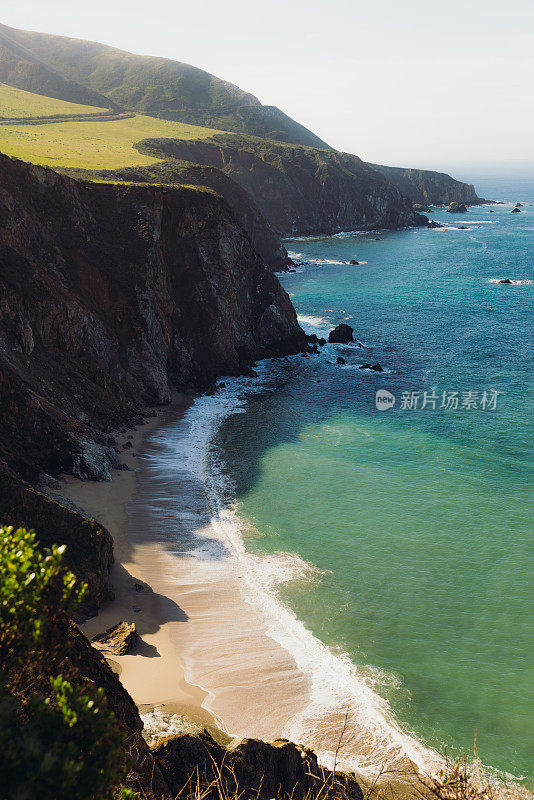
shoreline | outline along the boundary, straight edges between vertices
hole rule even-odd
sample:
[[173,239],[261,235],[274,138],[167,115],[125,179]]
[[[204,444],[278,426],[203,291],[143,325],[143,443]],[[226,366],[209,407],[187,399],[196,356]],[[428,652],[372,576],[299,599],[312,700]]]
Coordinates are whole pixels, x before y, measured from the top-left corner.
[[[252,395],[276,387],[283,365],[262,364],[259,380],[229,379],[217,394],[193,399],[180,396],[145,423],[116,437],[121,460],[130,467],[129,471],[115,470],[112,483],[83,482],[66,476],[59,492],[107,527],[114,537],[115,559],[110,578],[116,597],[80,627],[89,639],[122,620],[135,623],[142,640],[131,656],[110,656],[108,660],[141,712],[150,743],[180,732],[196,732],[206,726],[217,737],[249,737],[270,741],[283,737],[313,749],[327,768],[335,761],[340,732],[346,724],[351,748],[337,761],[339,768],[356,772],[363,780],[372,778],[386,762],[391,769],[412,772],[416,763],[427,762],[427,749],[399,728],[381,701],[355,667],[334,654],[311,633],[262,578],[263,565],[245,549],[243,521],[237,516],[217,458],[212,464],[212,443],[226,418],[247,408]],[[135,582],[146,588],[136,592]]]
[[184,666],[170,636],[172,615],[168,613],[169,599],[156,593],[146,579],[147,565],[157,564],[161,556],[157,544],[148,542],[141,546],[135,546],[127,536],[132,517],[129,508],[139,490],[139,453],[146,438],[169,418],[180,419],[191,403],[191,398],[177,394],[170,405],[158,411],[143,424],[116,436],[120,462],[128,466],[128,470],[113,470],[113,479],[109,482],[82,481],[71,476],[63,476],[60,489],[49,494],[66,498],[109,530],[113,539],[114,559],[109,578],[115,597],[103,605],[96,616],[85,621],[80,628],[89,640],[122,620],[135,624],[140,640],[130,654],[122,656],[110,654],[103,645],[92,643],[105,657],[143,714],[159,708],[160,713],[184,716],[202,726],[214,727],[213,717],[201,706],[208,695],[203,689],[186,681]]

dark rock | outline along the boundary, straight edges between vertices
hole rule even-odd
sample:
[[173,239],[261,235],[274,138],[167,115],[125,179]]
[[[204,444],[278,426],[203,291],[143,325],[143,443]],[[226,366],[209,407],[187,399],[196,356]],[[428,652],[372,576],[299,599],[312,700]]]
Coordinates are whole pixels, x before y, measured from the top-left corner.
[[468,227],[466,226],[459,226],[458,230],[468,230]]
[[102,421],[113,430],[139,421],[139,412],[144,406],[169,403],[172,389],[197,392],[212,384],[221,373],[238,375],[241,365],[258,358],[299,352],[306,342],[288,296],[238,223],[226,203],[216,194],[191,189],[132,185],[121,186],[76,181],[45,168],[27,164],[0,155],[1,216],[0,233],[0,406],[2,413],[0,456],[23,478],[34,483],[41,471],[53,476],[63,472],[95,480],[109,480],[119,463],[113,445],[102,437]]
[[360,365],[357,367],[360,369],[370,369],[372,368],[370,363],[364,363]]
[[371,368],[372,370],[380,372],[383,372],[383,370],[382,366],[378,363],[377,363],[371,366]]
[[135,583],[134,584],[134,588],[136,593],[142,592],[145,590],[145,586],[144,585],[137,582]]
[[[225,749],[205,731],[199,735],[184,734],[163,740],[152,749],[153,756],[171,791],[176,794],[180,793],[192,774],[200,775],[203,783],[207,785],[218,776],[223,784],[224,796],[234,796],[237,786],[242,800],[277,798],[292,798],[300,800],[309,795],[318,795],[320,789],[334,778],[332,773],[319,767],[316,755],[312,751],[283,739],[277,740],[271,744],[255,739],[235,739]],[[362,800],[363,794],[355,779],[349,776],[336,774],[335,779],[343,792],[338,795],[355,800]]]
[[520,208],[523,207],[523,204],[519,202],[520,203],[516,203],[516,208]]
[[339,356],[336,360],[336,364],[341,365],[346,365],[347,362],[346,361],[343,357]]
[[350,265],[357,265],[360,263],[357,260],[353,259],[352,258],[349,262]]
[[500,284],[510,284],[513,282],[509,279],[507,278],[499,281]]
[[331,343],[348,343],[353,341],[353,328],[348,325],[344,323],[340,323],[336,328],[331,331],[327,340]]
[[450,213],[463,213],[467,212],[467,208],[463,203],[455,202],[451,202],[449,206],[446,210]]
[[139,641],[139,637],[136,631],[135,624],[122,621],[117,624],[109,628],[103,633],[93,637],[92,641],[104,645],[106,650],[114,655],[120,656],[129,654]]
[[246,366],[242,368],[241,373],[243,376],[253,378],[257,378],[259,374],[256,370],[249,366]]
[[50,497],[27,484],[0,458],[0,523],[20,527],[32,528],[38,531],[40,545],[45,548],[59,542],[67,545],[64,559],[65,565],[84,580],[88,587],[79,612],[81,618],[94,615],[101,603],[109,599],[108,579],[113,557],[113,544],[111,535],[106,529],[75,506],[67,507],[62,498]]
[[432,221],[429,221],[427,227],[431,229],[441,228],[444,227],[443,225],[438,222],[434,220],[430,220]]
[[521,208],[516,207],[509,213],[522,213],[520,209]]

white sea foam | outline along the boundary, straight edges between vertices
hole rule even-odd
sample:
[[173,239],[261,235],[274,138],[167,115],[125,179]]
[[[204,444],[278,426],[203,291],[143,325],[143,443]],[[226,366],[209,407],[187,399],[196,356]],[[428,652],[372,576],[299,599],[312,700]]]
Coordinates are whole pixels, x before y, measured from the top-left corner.
[[[520,280],[510,279],[512,285],[531,285],[534,281],[530,279],[524,279]],[[498,284],[506,278],[489,278],[488,283]]]
[[[189,550],[187,556],[205,564],[211,548],[224,547],[224,569],[231,569],[238,579],[245,600],[261,614],[268,636],[292,657],[297,667],[310,683],[309,700],[285,722],[284,735],[316,749],[324,763],[332,764],[340,727],[347,711],[349,730],[354,742],[345,748],[341,763],[349,768],[371,773],[384,763],[401,764],[409,758],[424,770],[439,762],[438,756],[400,729],[384,699],[376,691],[377,687],[395,687],[396,678],[377,669],[356,667],[346,653],[334,652],[317,639],[279,598],[278,587],[292,581],[316,581],[322,574],[317,567],[302,560],[297,554],[280,553],[264,556],[248,553],[244,541],[246,530],[233,500],[233,487],[226,472],[222,453],[217,444],[217,432],[227,416],[245,411],[248,397],[273,385],[266,364],[260,364],[260,378],[253,383],[242,378],[226,380],[226,387],[214,395],[199,398],[185,415],[180,435],[172,441],[171,456],[163,465],[164,470],[172,469],[172,463],[179,464],[180,472],[202,482],[210,511],[210,539]],[[218,691],[202,686],[210,693],[205,703],[207,710],[213,705]],[[258,713],[267,718],[274,709],[260,703]],[[220,552],[213,562],[213,569],[220,569]]]
[[139,714],[144,724],[143,735],[150,745],[154,744],[162,738],[186,733],[189,734],[197,734],[203,730],[204,725],[200,723],[196,723],[187,717],[177,714],[172,714],[166,713],[161,707],[155,707],[153,710]]
[[297,317],[299,323],[305,332],[309,334],[314,333],[323,333],[327,334],[333,326],[329,323],[327,319],[323,317],[311,315],[299,315]]

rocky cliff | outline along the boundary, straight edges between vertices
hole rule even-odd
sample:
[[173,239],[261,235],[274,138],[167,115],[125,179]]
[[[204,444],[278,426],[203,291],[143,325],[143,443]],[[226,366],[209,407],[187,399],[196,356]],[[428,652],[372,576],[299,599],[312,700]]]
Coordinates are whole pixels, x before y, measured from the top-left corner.
[[146,405],[167,403],[174,388],[195,392],[209,386],[219,374],[238,374],[257,358],[300,351],[307,343],[289,298],[256,251],[224,201],[210,191],[84,183],[0,155],[0,491],[0,521],[36,528],[43,544],[68,543],[68,565],[89,584],[85,613],[92,613],[107,594],[107,579],[112,558],[112,540],[104,527],[55,502],[32,486],[45,476],[67,472],[82,478],[107,479],[118,462],[111,431],[120,425],[139,423]]
[[479,198],[473,185],[456,180],[447,174],[429,170],[409,169],[370,164],[368,165],[381,173],[407,197],[414,203],[436,205],[444,204],[448,205],[452,202],[458,202],[467,205],[475,205],[484,202],[483,198]]
[[426,224],[426,218],[414,213],[409,200],[380,173],[364,164],[358,157],[335,151],[289,145],[248,137],[217,135],[211,139],[188,141],[164,139],[145,139],[136,146],[140,151],[162,159],[173,159],[217,168],[245,189],[253,199],[272,228],[281,236],[336,233],[343,230],[389,228]]
[[0,456],[28,480],[35,480],[39,469],[52,474],[64,471],[84,477],[105,477],[117,461],[106,429],[134,416],[145,403],[167,403],[172,388],[195,390],[209,385],[218,374],[238,374],[250,361],[265,356],[297,351],[305,341],[287,294],[259,257],[224,201],[210,192],[188,189],[83,184],[47,170],[0,157],[0,401],[4,417],[0,438]]

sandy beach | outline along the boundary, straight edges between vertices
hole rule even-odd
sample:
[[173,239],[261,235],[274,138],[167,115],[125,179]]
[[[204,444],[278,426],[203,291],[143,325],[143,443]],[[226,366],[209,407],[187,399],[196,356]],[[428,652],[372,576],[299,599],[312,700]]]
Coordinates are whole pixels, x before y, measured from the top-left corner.
[[[86,621],[81,627],[86,636],[90,639],[122,620],[135,623],[141,641],[132,654],[122,656],[110,655],[108,661],[136,703],[143,710],[157,706],[166,713],[179,714],[210,724],[212,717],[200,707],[207,694],[201,689],[186,682],[184,670],[170,636],[170,627],[178,624],[175,603],[153,591],[145,579],[146,566],[156,570],[161,556],[157,544],[149,543],[139,547],[132,546],[127,535],[129,518],[127,507],[134,497],[138,483],[138,451],[145,437],[170,416],[179,417],[190,403],[184,396],[177,396],[171,406],[160,411],[144,424],[116,437],[120,463],[126,463],[130,470],[114,470],[112,482],[81,481],[66,475],[57,494],[66,497],[105,526],[113,536],[115,561],[110,574],[110,582],[116,598],[104,606],[98,615]],[[105,647],[95,644],[100,649],[106,657]]]

